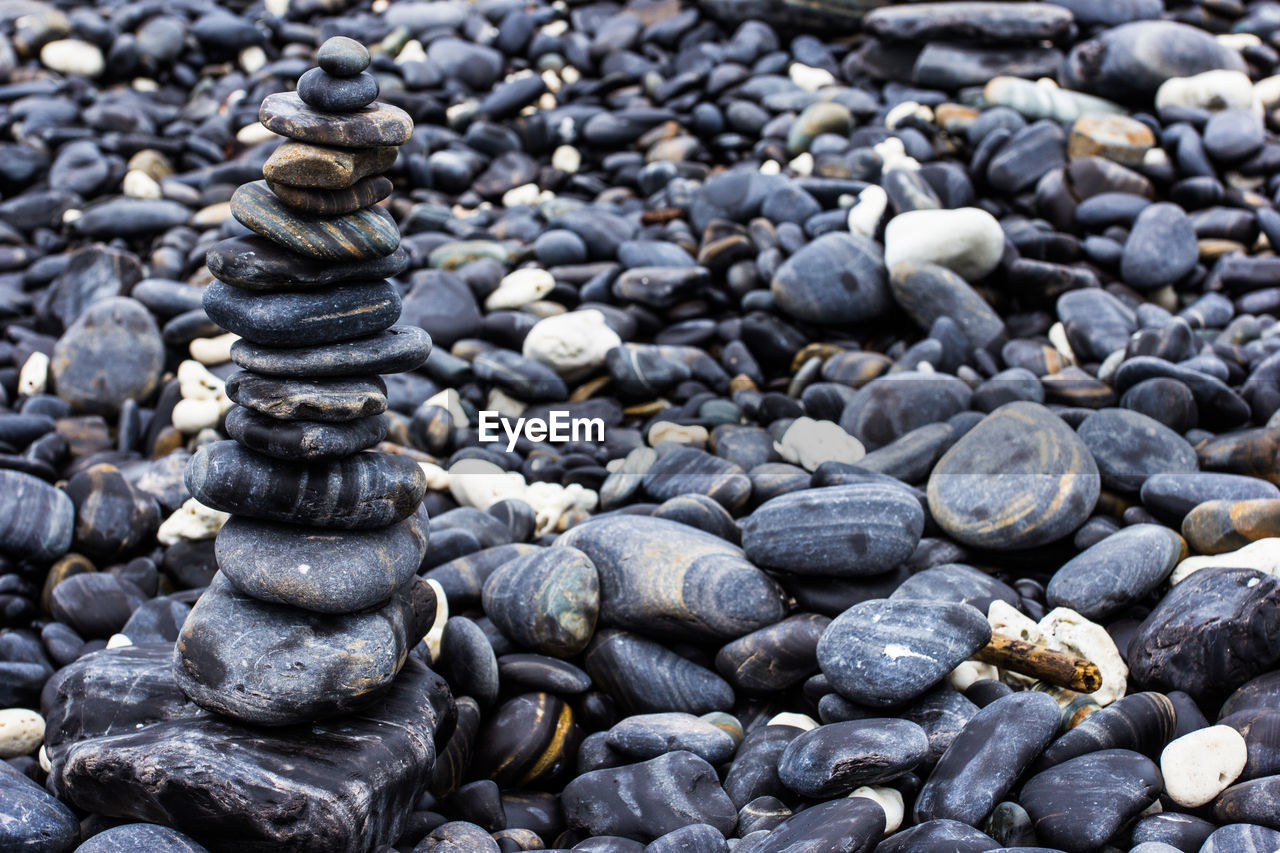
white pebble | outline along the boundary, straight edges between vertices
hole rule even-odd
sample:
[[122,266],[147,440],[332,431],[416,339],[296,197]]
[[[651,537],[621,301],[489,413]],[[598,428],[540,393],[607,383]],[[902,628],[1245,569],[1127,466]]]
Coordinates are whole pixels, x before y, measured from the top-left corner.
[[705,427],[697,425],[683,425],[664,420],[659,420],[650,427],[647,437],[648,444],[652,447],[663,441],[669,441],[677,443],[705,443],[709,438],[709,434]]
[[805,91],[814,92],[824,87],[831,86],[836,83],[835,77],[827,70],[813,67],[794,61],[789,68],[789,76],[792,82]]
[[1253,85],[1254,94],[1266,109],[1270,109],[1280,104],[1280,75],[1274,75],[1264,78]]
[[229,518],[229,514],[206,506],[194,498],[190,498],[177,510],[161,524],[157,532],[157,539],[162,545],[171,546],[180,541],[198,541],[212,539]]
[[765,725],[772,725],[791,726],[807,731],[814,730],[820,726],[814,719],[807,715],[793,712],[781,712],[770,719]]
[[804,177],[811,175],[815,164],[813,155],[806,151],[799,154],[788,163],[788,168],[794,173],[799,176]]
[[19,396],[32,396],[44,393],[47,388],[50,360],[46,354],[35,350],[24,363],[19,373],[18,390]]
[[915,210],[899,214],[888,222],[884,235],[886,268],[890,270],[903,261],[929,262],[939,264],[952,270],[970,282],[979,281],[994,270],[1004,254],[1005,240],[1003,229],[993,215],[978,208],[967,207],[951,210]]
[[508,472],[493,463],[478,458],[470,458],[457,461],[448,469],[450,493],[460,505],[486,510],[495,503],[510,498],[523,499],[527,486],[522,476],[517,472]]
[[882,172],[886,173],[896,168],[914,170],[918,170],[921,166],[916,159],[906,154],[904,142],[897,137],[891,137],[871,147],[882,160]]
[[536,268],[523,268],[513,271],[504,277],[497,288],[485,299],[485,307],[488,311],[521,307],[542,298],[555,287],[554,277],[547,270]]
[[37,754],[39,765],[46,774],[52,773],[52,765],[47,753],[46,747],[42,743]]
[[239,336],[233,333],[225,333],[225,334],[210,338],[196,338],[189,343],[189,352],[192,358],[205,365],[219,365],[230,361],[230,350],[235,341],[239,340]]
[[447,388],[440,391],[425,401],[426,405],[435,406],[445,410],[451,415],[454,427],[469,427],[470,421],[461,405],[460,398],[456,390],[451,388]]
[[1268,537],[1250,543],[1234,551],[1222,554],[1188,557],[1177,565],[1170,577],[1170,583],[1176,585],[1199,570],[1219,568],[1241,568],[1252,569],[1272,575],[1280,575],[1280,538]]
[[60,39],[46,43],[40,50],[40,61],[45,67],[63,74],[77,74],[94,77],[102,73],[105,68],[105,61],[101,50],[94,44],[78,39]]
[[1179,106],[1217,111],[1231,108],[1250,109],[1261,115],[1261,103],[1247,74],[1239,71],[1217,69],[1186,77],[1176,77],[1166,80],[1157,90],[1155,101],[1157,109]]
[[411,39],[405,43],[395,58],[396,63],[425,61],[427,57],[424,47],[418,39]]
[[884,120],[885,128],[894,129],[905,120],[913,117],[929,123],[934,121],[934,113],[928,106],[922,105],[915,101],[908,100],[900,103],[887,112]]
[[431,586],[436,596],[437,608],[432,626],[424,638],[424,642],[427,647],[432,665],[437,663],[440,656],[443,631],[449,617],[448,601],[442,586],[436,579],[428,579],[427,583]]
[[880,805],[886,815],[886,826],[884,831],[886,835],[896,832],[901,826],[905,815],[904,802],[901,792],[893,788],[878,786],[862,786],[849,793],[848,798],[866,798]]
[[1000,671],[993,665],[986,663],[972,660],[962,662],[947,675],[947,682],[955,689],[962,692],[978,680],[998,680]]
[[243,145],[252,146],[280,138],[280,135],[269,129],[259,121],[255,121],[241,128],[236,135],[237,141]]
[[117,633],[109,637],[105,647],[109,649],[131,646],[133,643],[129,637],[121,633]]
[[865,189],[857,196],[857,201],[849,210],[847,221],[848,228],[851,233],[873,239],[887,208],[888,198],[886,191],[878,185],[872,184]]
[[538,203],[542,191],[536,183],[527,183],[506,191],[501,198],[502,205],[507,208],[521,206],[531,206]]
[[1170,742],[1164,749],[1159,759],[1166,792],[1173,801],[1185,807],[1194,808],[1207,804],[1233,783],[1243,770],[1247,761],[1247,748],[1245,740],[1237,730],[1229,726],[1217,725],[1193,731]]
[[1039,622],[1039,626],[1050,640],[1050,646],[1086,659],[1097,665],[1102,678],[1102,687],[1090,695],[1099,705],[1104,707],[1124,696],[1127,686],[1128,669],[1109,633],[1101,626],[1087,619],[1080,614],[1067,608],[1059,607],[1051,611]]
[[520,497],[534,509],[535,519],[534,537],[563,529],[562,521],[569,515],[580,515],[589,513],[597,507],[599,501],[597,493],[576,483],[568,486],[547,482],[535,482],[528,485]]
[[862,443],[834,422],[802,416],[798,418],[788,427],[781,440],[774,442],[774,449],[787,461],[812,471],[825,462],[832,461],[854,464],[865,456],[866,450]]
[[212,400],[190,399],[182,399],[176,403],[171,413],[170,420],[173,427],[185,435],[195,434],[202,430],[216,427],[220,420],[223,411],[218,402]]
[[576,173],[581,165],[582,157],[578,149],[570,145],[560,145],[552,152],[551,164],[553,168],[571,174]]
[[520,417],[527,407],[527,403],[514,398],[499,388],[495,387],[490,389],[486,402],[485,409],[489,411],[495,411],[501,416],[513,419]]
[[266,11],[271,15],[275,17],[282,18],[287,14],[289,6],[289,0],[265,0],[264,6]]
[[1077,359],[1070,345],[1064,326],[1060,321],[1052,325],[1048,332],[1048,337],[1050,341],[1068,365],[1073,365],[1077,364]]
[[22,708],[10,708],[0,710],[0,760],[30,755],[40,747],[45,733],[45,720],[40,714],[33,710]]
[[766,175],[777,175],[781,173],[782,169],[781,165],[777,160],[769,159],[761,163],[758,169],[758,173]]
[[546,317],[535,323],[526,336],[522,348],[522,356],[548,365],[559,374],[572,377],[591,371],[604,365],[608,351],[622,344],[621,338],[607,323],[603,313],[593,308]]
[[250,45],[241,50],[238,57],[238,61],[241,68],[248,74],[253,74],[260,70],[268,61],[268,57],[263,48],[257,45]]
[[443,491],[449,489],[449,483],[448,472],[443,468],[433,463],[427,462],[419,462],[419,466],[423,471],[426,476],[427,484],[428,488],[435,491]]
[[127,172],[122,181],[122,192],[128,197],[143,199],[161,199],[162,191],[159,183],[145,172],[135,169]]

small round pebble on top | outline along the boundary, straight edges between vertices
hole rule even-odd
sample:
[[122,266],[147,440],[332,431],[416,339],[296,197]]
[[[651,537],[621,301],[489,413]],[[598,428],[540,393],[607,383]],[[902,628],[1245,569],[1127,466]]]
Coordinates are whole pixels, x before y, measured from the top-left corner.
[[337,77],[354,77],[369,67],[371,59],[369,51],[364,45],[353,39],[343,36],[335,36],[326,40],[317,52],[316,58],[320,68],[327,73]]

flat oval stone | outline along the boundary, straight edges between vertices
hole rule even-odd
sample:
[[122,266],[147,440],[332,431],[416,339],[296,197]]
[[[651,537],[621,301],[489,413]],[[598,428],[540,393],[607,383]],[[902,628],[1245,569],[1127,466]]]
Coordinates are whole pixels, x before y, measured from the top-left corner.
[[503,655],[497,659],[501,682],[505,685],[526,689],[563,694],[582,694],[591,688],[592,681],[585,671],[566,661],[538,654],[515,653]]
[[262,601],[285,604],[320,613],[348,613],[383,604],[415,574],[427,549],[429,523],[425,508],[420,506],[410,517],[389,526],[373,530],[332,532],[234,516],[220,529],[214,546],[220,572],[239,590]]
[[1088,92],[1102,97],[1128,101],[1151,98],[1168,78],[1185,77],[1216,69],[1244,71],[1246,66],[1239,52],[1217,42],[1211,34],[1196,27],[1171,21],[1135,21],[1101,31],[1097,38],[1078,43],[1063,64],[1061,75],[1064,88]]
[[989,43],[1054,40],[1066,34],[1072,24],[1072,16],[1059,6],[1043,3],[1032,3],[1025,7],[1010,8],[1008,4],[967,0],[957,3],[923,3],[876,9],[868,13],[863,22],[864,28],[879,38],[894,41],[974,41]]
[[0,762],[0,844],[7,850],[60,851],[73,849],[80,837],[79,821],[68,807],[7,762]]
[[939,264],[909,260],[897,264],[890,272],[889,284],[894,301],[923,329],[930,329],[940,317],[949,317],[957,324],[971,346],[984,348],[1002,341],[1006,334],[1005,324],[996,311],[958,274]]
[[1182,531],[1192,549],[1202,554],[1219,554],[1237,550],[1252,542],[1268,538],[1280,537],[1280,499],[1271,498],[1240,501],[1220,500],[1208,501],[1198,505],[1183,519]]
[[435,617],[436,603],[432,588],[423,581],[401,588],[387,605],[377,610],[348,614],[319,614],[293,607],[259,601],[236,590],[222,574],[218,574],[193,608],[174,649],[174,675],[179,688],[201,707],[253,724],[274,726],[303,723],[360,710],[386,693],[403,664],[411,646],[427,631]]
[[819,638],[830,621],[827,617],[814,614],[798,614],[744,636],[722,647],[715,657],[715,668],[723,677],[740,690],[765,693],[787,689],[803,680],[817,668],[816,649]]
[[208,853],[206,848],[185,835],[169,828],[155,824],[131,823],[111,828],[92,837],[75,849],[77,853],[127,853],[144,849],[150,853]]
[[917,599],[970,604],[983,612],[988,612],[992,603],[999,600],[1016,607],[1020,605],[1019,595],[1014,589],[996,578],[968,565],[953,563],[943,563],[913,574],[900,584],[889,597],[893,600],[904,599]]
[[980,710],[954,739],[931,773],[916,799],[914,815],[917,822],[939,819],[950,819],[974,826],[988,816],[1057,733],[1062,713],[1052,697],[1042,693],[1026,691],[1005,696]]
[[931,515],[945,531],[965,544],[1002,550],[1033,547],[1060,539],[1078,528],[1090,515],[1101,491],[1098,469],[1086,446],[1063,421],[1039,403],[1021,402],[1008,403],[986,417],[955,443],[936,464],[929,478],[927,493]]
[[1206,840],[1198,853],[1272,853],[1280,843],[1280,831],[1256,825],[1243,823],[1234,823],[1222,827],[1213,832]]
[[895,373],[874,379],[859,389],[846,405],[839,419],[839,425],[863,444],[869,452],[888,445],[919,427],[944,421],[969,408],[973,391],[957,377],[939,373],[921,373],[912,371]]
[[691,447],[683,447],[658,457],[644,475],[641,481],[646,493],[661,502],[687,494],[700,494],[711,498],[732,512],[744,505],[751,492],[751,483],[742,467],[730,461]]
[[594,771],[581,775],[565,786],[560,799],[568,825],[590,835],[614,835],[648,841],[691,823],[707,823],[728,835],[737,823],[737,811],[721,787],[715,769],[704,760],[689,752],[677,751],[640,763]]
[[583,667],[597,687],[607,692],[624,710],[634,713],[677,711],[699,714],[732,708],[735,695],[731,686],[713,672],[681,656],[652,640],[624,631],[604,629],[597,632],[584,656]]
[[242,371],[231,375],[224,384],[227,395],[233,402],[279,420],[303,420],[336,423],[374,416],[387,410],[386,384],[380,377],[323,379],[281,379]]
[[1174,531],[1157,524],[1136,524],[1117,531],[1065,563],[1053,576],[1045,590],[1046,601],[1052,607],[1067,607],[1094,621],[1102,620],[1143,599],[1167,579],[1177,564],[1186,554],[1186,545]]
[[164,361],[164,343],[153,317],[143,305],[129,297],[111,297],[91,304],[66,331],[54,346],[49,367],[59,397],[69,403],[78,413],[114,415],[128,399],[146,400],[159,384]]
[[539,550],[516,558],[497,568],[486,580],[481,596],[485,613],[506,636],[522,646],[551,656],[569,658],[584,650],[591,639],[600,609],[600,585],[596,569],[587,555],[572,547]]
[[362,261],[389,255],[399,246],[400,236],[393,217],[382,207],[374,206],[340,217],[316,217],[293,211],[271,192],[264,181],[242,184],[233,194],[230,204],[232,214],[241,224],[292,252],[308,257],[344,262]]
[[313,109],[333,113],[346,113],[360,109],[372,103],[379,95],[379,86],[375,77],[367,72],[362,72],[352,76],[342,77],[331,75],[322,68],[313,68],[303,73],[297,82],[296,91],[300,99]]
[[679,750],[689,751],[714,765],[722,764],[732,756],[737,745],[734,736],[704,719],[682,711],[630,716],[616,724],[606,732],[606,741],[609,746],[628,756],[643,760]]
[[982,613],[969,605],[908,600],[875,599],[852,606],[833,621],[824,632],[816,649],[820,667],[838,693],[853,702],[871,707],[887,707],[901,704],[928,691],[991,639],[991,629]]
[[1181,690],[1197,698],[1225,693],[1275,666],[1280,660],[1280,579],[1251,569],[1220,569],[1200,570],[1172,588],[1141,625],[1130,646],[1128,662],[1133,683],[1146,687]]
[[263,175],[269,184],[276,183],[294,188],[340,190],[350,188],[366,177],[378,175],[394,166],[398,151],[393,148],[342,148],[287,141],[276,149],[263,165]]
[[728,640],[778,622],[784,616],[782,588],[747,560],[740,549],[717,537],[675,522],[637,516],[604,516],[573,527],[558,538],[556,546],[570,546],[584,552],[600,574],[601,618],[608,624],[666,638],[702,640]]
[[889,837],[876,848],[876,853],[911,853],[918,850],[944,850],[950,853],[983,853],[998,849],[998,843],[989,836],[968,825],[952,820],[939,819],[927,821],[896,833]]
[[31,475],[17,471],[0,469],[0,552],[17,558],[43,562],[54,560],[67,553],[72,541],[75,515],[74,505],[66,493]]
[[296,92],[270,94],[263,99],[259,112],[259,119],[266,128],[285,137],[305,142],[351,148],[368,147],[399,146],[408,142],[412,134],[413,122],[409,115],[397,107],[379,102],[359,110],[339,115],[316,111],[307,106]]
[[353,339],[379,332],[393,325],[400,315],[401,299],[395,286],[387,280],[345,284],[330,288],[292,292],[263,293],[244,290],[215,280],[204,289],[203,306],[207,316],[223,328],[259,345],[291,348]]
[[1148,477],[1160,473],[1183,473],[1198,470],[1196,452],[1185,439],[1163,424],[1141,413],[1124,409],[1103,409],[1087,417],[1076,431],[1094,459],[1105,487],[1126,492],[1137,492]]
[[343,36],[334,36],[326,40],[317,51],[316,60],[320,67],[330,74],[340,77],[349,77],[361,73],[369,66],[371,60],[369,50],[357,40]]
[[285,349],[260,346],[245,340],[235,341],[231,351],[232,360],[240,367],[264,376],[309,379],[395,373],[413,370],[425,363],[431,349],[431,340],[428,334],[417,326],[397,325],[370,336],[326,345]]
[[1213,472],[1154,474],[1145,481],[1139,493],[1144,506],[1160,519],[1179,525],[1188,513],[1199,504],[1216,500],[1240,501],[1254,499],[1280,499],[1280,489],[1273,483],[1252,476]]
[[743,524],[742,542],[747,558],[757,565],[805,575],[827,575],[839,577],[861,577],[886,572],[904,561],[913,552],[923,532],[924,516],[919,500],[906,490],[889,485],[867,484],[801,490],[772,498],[755,510]]
[[862,796],[828,801],[806,809],[787,819],[772,831],[759,849],[761,853],[818,853],[823,850],[832,853],[871,853],[882,839],[885,827],[885,812],[878,804]]
[[811,798],[824,798],[846,793],[858,787],[893,780],[914,769],[929,752],[929,740],[923,729],[914,723],[896,719],[862,719],[828,724],[802,734],[790,742],[779,758],[778,769],[779,779],[792,791]]
[[883,256],[878,246],[867,238],[847,233],[828,233],[809,243],[785,261],[773,276],[770,289],[778,308],[802,321],[826,324],[858,323],[880,316],[889,306]]
[[286,205],[303,213],[321,217],[343,216],[375,204],[390,196],[393,186],[390,180],[379,175],[359,179],[350,187],[339,189],[310,189],[294,187],[267,179],[268,188]]
[[1122,827],[1156,801],[1163,788],[1158,767],[1149,758],[1128,750],[1112,749],[1091,753],[1068,761],[1035,775],[1023,785],[1019,801],[1032,817],[1037,837],[1069,853],[1085,853],[1100,848]]
[[259,519],[341,529],[365,529],[381,527],[405,519],[417,509],[427,488],[426,477],[418,463],[399,455],[380,453],[361,453],[335,461],[304,464],[281,461],[255,453],[230,440],[203,445],[189,461],[184,480],[193,497],[211,508]]
[[219,279],[239,287],[257,290],[299,289],[311,287],[322,287],[353,281],[368,281],[397,276],[408,268],[410,261],[407,251],[400,247],[386,257],[341,263],[298,255],[264,237],[252,234],[225,239],[214,244],[206,254],[206,263],[211,273]]

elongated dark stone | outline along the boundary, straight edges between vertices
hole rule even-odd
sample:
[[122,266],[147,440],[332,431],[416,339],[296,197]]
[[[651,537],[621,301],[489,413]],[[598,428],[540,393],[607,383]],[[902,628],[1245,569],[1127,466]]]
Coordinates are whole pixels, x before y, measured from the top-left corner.
[[778,774],[778,761],[788,744],[801,734],[804,730],[788,725],[764,725],[750,731],[739,746],[724,778],[724,789],[739,810],[753,800],[763,796],[788,797],[788,789],[781,781]]
[[478,738],[470,771],[475,777],[492,779],[504,788],[548,784],[572,772],[582,734],[575,721],[573,711],[563,699],[548,693],[530,693],[513,698],[502,705],[487,722]]
[[538,547],[520,542],[489,547],[441,564],[424,573],[425,578],[437,581],[444,590],[451,610],[463,610],[479,606],[485,581],[498,567],[519,556],[538,552]]
[[1047,747],[1036,765],[1037,769],[1044,769],[1085,754],[1106,749],[1129,749],[1155,758],[1174,735],[1176,719],[1174,705],[1163,693],[1143,692],[1126,696],[1102,709],[1091,714]]
[[1272,775],[1239,783],[1228,788],[1219,795],[1213,806],[1213,817],[1221,823],[1248,823],[1267,827],[1274,830],[1280,830],[1280,775]]
[[354,339],[382,331],[395,323],[400,314],[401,300],[395,285],[385,280],[344,284],[324,289],[271,293],[252,292],[215,280],[206,287],[203,298],[205,313],[219,326],[257,344],[290,348]]
[[66,493],[31,475],[17,471],[0,470],[0,539],[0,552],[27,559],[40,560],[53,560],[66,553],[72,542],[75,514],[74,504]]
[[949,853],[985,853],[999,848],[999,843],[989,836],[966,824],[954,820],[938,819],[921,823],[890,836],[876,848],[876,853],[913,853],[917,851],[945,850]]
[[388,604],[378,610],[351,614],[319,614],[293,607],[259,601],[236,590],[224,576],[218,574],[192,610],[175,647],[173,659],[176,683],[191,699],[206,709],[257,725],[292,725],[358,711],[388,691],[413,644],[429,629],[435,616],[436,602],[431,587],[421,580],[400,589]]
[[427,548],[429,522],[425,508],[419,507],[415,513],[395,524],[374,530],[336,532],[233,516],[218,533],[214,550],[223,575],[239,590],[258,599],[324,613],[342,613],[358,611],[384,603],[415,574]]
[[306,379],[280,379],[242,371],[229,376],[225,386],[228,397],[240,405],[279,420],[304,420],[334,423],[382,414],[387,407],[385,382],[377,375],[362,378]]
[[361,261],[387,256],[398,247],[400,236],[393,217],[381,207],[373,206],[344,216],[322,218],[301,214],[288,208],[267,186],[265,180],[242,185],[235,191],[230,202],[232,214],[241,224],[292,252],[308,257],[343,262]]
[[301,289],[330,286],[350,281],[367,281],[398,276],[408,268],[410,261],[407,251],[400,247],[385,257],[341,263],[298,255],[257,234],[227,238],[214,244],[206,254],[206,264],[211,273],[220,280],[239,287],[257,290]]
[[184,477],[191,494],[208,507],[264,520],[345,529],[369,529],[394,523],[410,515],[419,506],[427,486],[425,474],[416,462],[395,454],[361,453],[341,460],[304,464],[287,462],[260,455],[230,440],[205,445],[190,459]]
[[262,347],[243,340],[234,342],[231,352],[232,360],[240,367],[259,374],[291,378],[313,378],[344,377],[403,372],[415,369],[425,362],[431,350],[431,341],[426,332],[415,326],[397,325],[371,336],[326,345],[286,349]]
[[1061,566],[1049,582],[1045,595],[1049,605],[1068,607],[1093,620],[1103,619],[1142,599],[1165,581],[1178,562],[1186,556],[1186,545],[1176,532],[1157,524],[1136,524],[1124,528],[1094,545]]
[[224,420],[224,428],[228,436],[249,449],[283,460],[304,461],[342,458],[371,447],[383,439],[387,431],[387,420],[380,415],[339,423],[300,420],[284,421],[267,416],[242,406],[235,406],[228,411]]
[[889,718],[875,718],[832,723],[804,733],[791,740],[779,758],[778,769],[779,779],[792,791],[813,798],[831,797],[864,785],[870,785],[895,779],[912,770],[928,754],[929,742],[922,728],[908,721]]
[[1038,839],[1069,853],[1087,853],[1100,847],[1122,827],[1156,801],[1163,788],[1162,776],[1155,763],[1136,752],[1118,749],[1110,749],[1081,756],[1037,774],[1024,784],[1019,800],[1032,818]]
[[600,606],[599,583],[595,567],[585,554],[573,548],[540,550],[514,559],[501,566],[488,577],[483,589],[482,598],[485,612],[505,635],[525,647],[559,657],[571,658],[586,648],[594,630]]
[[1004,697],[983,708],[966,725],[937,763],[917,798],[914,809],[916,822],[946,818],[977,826],[1009,792],[1022,774],[1057,733],[1061,716],[1057,702],[1046,694],[1026,690]]
[[267,179],[267,186],[283,203],[296,210],[309,214],[322,217],[342,216],[380,202],[391,193],[393,186],[390,180],[380,175],[374,175],[360,179],[350,187],[333,189],[295,187]]
[[757,630],[722,647],[717,654],[715,661],[716,670],[738,689],[750,692],[769,692],[783,690],[800,682],[817,669],[816,649],[820,636],[830,622],[829,618],[815,614],[798,614],[773,625]]
[[735,699],[732,688],[716,674],[650,640],[624,631],[606,629],[597,632],[583,657],[583,666],[596,686],[610,695],[624,709],[631,713],[678,711],[699,714],[731,708]]
[[414,123],[409,115],[397,107],[377,102],[354,112],[335,114],[313,110],[304,103],[296,92],[271,94],[263,99],[258,116],[267,128],[281,135],[305,142],[342,147],[374,147],[402,145],[410,139]]
[[865,798],[858,797],[831,800],[804,810],[782,822],[771,834],[760,849],[761,853],[783,853],[834,850],[840,853],[871,853],[882,839],[885,827],[885,813],[877,803]]

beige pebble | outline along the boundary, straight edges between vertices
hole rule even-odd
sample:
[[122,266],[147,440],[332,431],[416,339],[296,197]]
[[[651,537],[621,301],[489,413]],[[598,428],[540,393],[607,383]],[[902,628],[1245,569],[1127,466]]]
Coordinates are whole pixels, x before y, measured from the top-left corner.
[[33,754],[41,745],[45,732],[45,720],[40,714],[33,710],[22,708],[9,708],[0,711],[0,760]]

